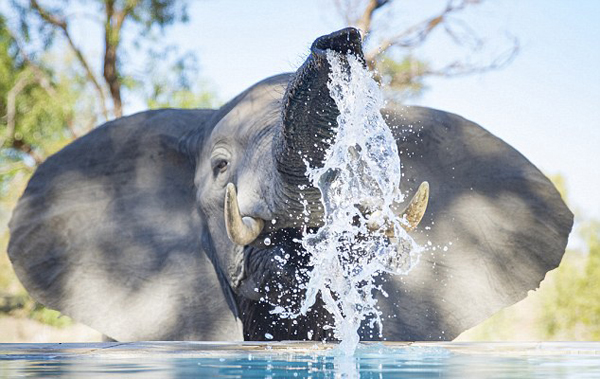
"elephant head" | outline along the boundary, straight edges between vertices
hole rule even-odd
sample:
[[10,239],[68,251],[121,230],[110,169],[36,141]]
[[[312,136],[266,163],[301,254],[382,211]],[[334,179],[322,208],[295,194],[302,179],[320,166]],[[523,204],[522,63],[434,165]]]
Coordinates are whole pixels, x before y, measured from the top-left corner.
[[[338,111],[326,87],[330,71],[326,50],[363,57],[359,32],[349,28],[316,39],[306,61],[295,73],[273,76],[253,86],[217,110],[156,110],[118,119],[101,126],[58,152],[36,170],[12,217],[9,253],[19,279],[37,300],[101,331],[116,340],[261,340],[267,332],[277,339],[321,339],[330,337],[323,327],[330,317],[318,304],[302,319],[281,319],[271,312],[277,303],[292,307],[303,296],[297,287],[306,275],[308,259],[298,241],[304,228],[319,228],[323,214],[319,191],[308,182],[305,162],[319,166],[335,134]],[[474,123],[450,114],[416,106],[382,110],[393,132],[402,159],[404,176],[400,191],[413,194],[423,181],[431,183],[431,198],[427,213],[423,214],[427,190],[421,190],[407,209],[414,228],[423,216],[422,224],[411,233],[419,243],[433,246],[417,268],[406,277],[385,276],[382,285],[388,295],[379,299],[385,320],[383,336],[389,340],[450,339],[538,287],[546,272],[559,265],[572,224],[572,216],[547,178],[515,150]],[[377,338],[377,334],[363,329],[362,338]]]

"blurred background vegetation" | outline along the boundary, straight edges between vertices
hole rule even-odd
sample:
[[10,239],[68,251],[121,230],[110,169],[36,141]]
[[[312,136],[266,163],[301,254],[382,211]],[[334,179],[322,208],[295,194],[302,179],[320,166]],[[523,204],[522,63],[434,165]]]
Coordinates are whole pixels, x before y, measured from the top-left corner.
[[[7,226],[12,209],[34,170],[45,158],[101,123],[127,113],[126,108],[132,98],[144,102],[147,108],[172,107],[191,108],[214,107],[221,103],[216,93],[199,74],[197,57],[193,53],[180,51],[178,46],[157,43],[165,29],[188,21],[187,2],[170,0],[98,0],[93,2],[70,0],[13,0],[0,11],[0,342],[82,341],[99,339],[100,335],[35,302],[21,286],[12,269],[6,253],[9,235]],[[390,101],[402,102],[427,90],[426,77],[452,77],[501,69],[518,56],[519,40],[509,35],[504,50],[473,65],[471,57],[479,53],[486,41],[458,17],[466,9],[476,6],[484,0],[449,1],[441,11],[407,26],[404,30],[387,30],[381,22],[392,0],[332,0],[343,21],[361,29],[365,37],[365,53],[370,67],[385,86]],[[584,219],[577,231],[585,242],[578,250],[568,250],[559,268],[549,273],[540,288],[523,301],[500,312],[486,322],[462,335],[461,340],[596,340],[600,338],[600,289],[597,284],[600,273],[600,222]],[[433,32],[446,33],[450,40],[466,49],[465,57],[436,68],[431,62],[414,58]],[[87,53],[73,36],[73,9],[82,11],[79,16],[103,25],[102,47],[94,53]],[[568,199],[563,176],[556,176],[552,179],[562,191],[563,198]],[[133,60],[145,67],[142,73],[127,70]]]

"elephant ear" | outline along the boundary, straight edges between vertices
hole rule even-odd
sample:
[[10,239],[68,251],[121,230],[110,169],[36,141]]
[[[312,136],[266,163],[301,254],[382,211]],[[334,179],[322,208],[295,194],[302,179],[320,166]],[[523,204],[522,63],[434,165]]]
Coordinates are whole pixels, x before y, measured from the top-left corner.
[[18,204],[10,224],[11,235],[9,254],[18,277],[36,300],[98,330],[111,338],[122,341],[141,340],[242,340],[243,336],[231,294],[214,268],[210,258],[201,246],[204,222],[197,209],[194,182],[195,167],[193,161],[180,147],[183,136],[192,135],[200,142],[214,110],[161,110],[141,113],[105,124],[65,148],[50,158],[38,168]]
[[430,198],[428,208],[419,227],[413,234],[416,241],[426,248],[417,266],[407,276],[390,276],[384,288],[390,297],[381,297],[380,303],[384,314],[396,316],[385,320],[383,334],[389,340],[448,340],[481,322],[496,312],[526,297],[528,291],[536,289],[548,271],[558,266],[564,253],[573,222],[573,216],[552,183],[532,164],[515,149],[477,125],[458,116],[425,108],[409,107],[386,115],[397,140],[403,166],[402,193],[414,193],[422,180],[430,183]]

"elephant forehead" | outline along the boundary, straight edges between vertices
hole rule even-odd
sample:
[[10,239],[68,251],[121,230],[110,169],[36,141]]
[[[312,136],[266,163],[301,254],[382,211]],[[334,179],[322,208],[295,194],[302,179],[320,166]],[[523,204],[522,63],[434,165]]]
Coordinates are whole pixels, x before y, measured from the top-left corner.
[[226,136],[247,140],[261,134],[264,130],[277,124],[280,118],[281,110],[281,98],[284,88],[280,85],[270,85],[256,88],[252,91],[250,91],[219,121],[213,133],[214,138]]

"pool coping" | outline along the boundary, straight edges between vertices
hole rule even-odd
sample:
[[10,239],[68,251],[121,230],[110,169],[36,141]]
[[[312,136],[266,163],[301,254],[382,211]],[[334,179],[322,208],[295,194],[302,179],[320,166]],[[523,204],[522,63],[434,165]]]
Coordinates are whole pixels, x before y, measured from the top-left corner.
[[[337,343],[330,343],[295,341],[271,342],[226,342],[188,341],[144,341],[140,342],[67,343],[0,343],[0,359],[30,359],[34,358],[45,359],[88,357],[101,358],[130,358],[134,357],[171,358],[199,358],[248,354],[256,355],[323,354],[337,346]],[[600,356],[600,342],[363,342],[362,345],[374,347],[406,349],[417,348],[441,348],[457,354],[506,356],[588,355]]]

